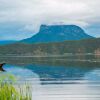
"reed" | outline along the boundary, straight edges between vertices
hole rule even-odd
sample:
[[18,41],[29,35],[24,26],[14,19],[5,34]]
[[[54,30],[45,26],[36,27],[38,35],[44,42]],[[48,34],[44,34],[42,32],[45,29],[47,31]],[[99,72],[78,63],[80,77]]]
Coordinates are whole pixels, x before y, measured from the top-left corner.
[[[11,75],[7,75],[7,77],[4,75],[0,75],[0,100],[32,100],[32,93],[30,85],[26,84],[27,83],[23,84],[15,84],[14,80],[16,79]],[[10,79],[10,81],[7,80]]]

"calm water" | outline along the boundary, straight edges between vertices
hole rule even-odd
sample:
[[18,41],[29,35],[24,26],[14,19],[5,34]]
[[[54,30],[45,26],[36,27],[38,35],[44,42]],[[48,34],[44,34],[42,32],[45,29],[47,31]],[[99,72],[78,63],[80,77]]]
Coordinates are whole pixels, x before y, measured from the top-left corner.
[[33,85],[33,100],[100,100],[100,63],[96,60],[82,60],[84,59],[77,61],[79,60],[74,59],[74,60],[59,59],[52,60],[48,59],[44,60],[38,59],[40,60],[35,60],[32,58],[10,58],[9,60],[6,58],[0,58],[1,61],[3,62],[7,62],[7,63],[4,67],[4,68],[6,71],[6,73],[10,73],[16,76],[19,81],[22,84],[25,80]]

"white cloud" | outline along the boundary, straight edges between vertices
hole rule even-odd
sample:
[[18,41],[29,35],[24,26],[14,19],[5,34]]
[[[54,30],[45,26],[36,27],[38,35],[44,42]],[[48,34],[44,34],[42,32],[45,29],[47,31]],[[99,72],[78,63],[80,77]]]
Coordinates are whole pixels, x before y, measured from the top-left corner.
[[91,26],[91,25],[96,23],[100,23],[100,14],[99,12],[100,0],[0,0],[0,23],[15,23],[22,24],[24,29],[34,32],[34,26],[36,30],[41,24],[62,24],[60,23],[67,24],[75,24],[80,26],[83,27]]

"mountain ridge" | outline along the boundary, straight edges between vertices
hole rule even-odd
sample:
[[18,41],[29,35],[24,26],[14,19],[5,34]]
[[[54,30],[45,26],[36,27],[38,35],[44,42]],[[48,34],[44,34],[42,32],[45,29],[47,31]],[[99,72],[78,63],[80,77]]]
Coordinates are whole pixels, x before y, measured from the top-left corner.
[[18,41],[10,40],[0,40],[0,45],[4,45],[16,43]]

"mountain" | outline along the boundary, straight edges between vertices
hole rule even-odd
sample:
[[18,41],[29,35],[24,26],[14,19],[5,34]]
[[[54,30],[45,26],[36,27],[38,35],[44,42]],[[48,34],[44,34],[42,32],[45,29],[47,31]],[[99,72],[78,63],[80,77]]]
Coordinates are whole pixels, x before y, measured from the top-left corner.
[[78,40],[82,39],[93,38],[93,37],[85,33],[85,31],[78,26],[74,25],[50,25],[52,26],[41,25],[40,30],[37,34],[30,38],[22,40],[21,42],[30,43],[36,43],[51,42],[59,42],[69,40]]
[[0,39],[0,45],[12,44],[16,42],[17,41],[9,40],[3,40],[1,41]]

